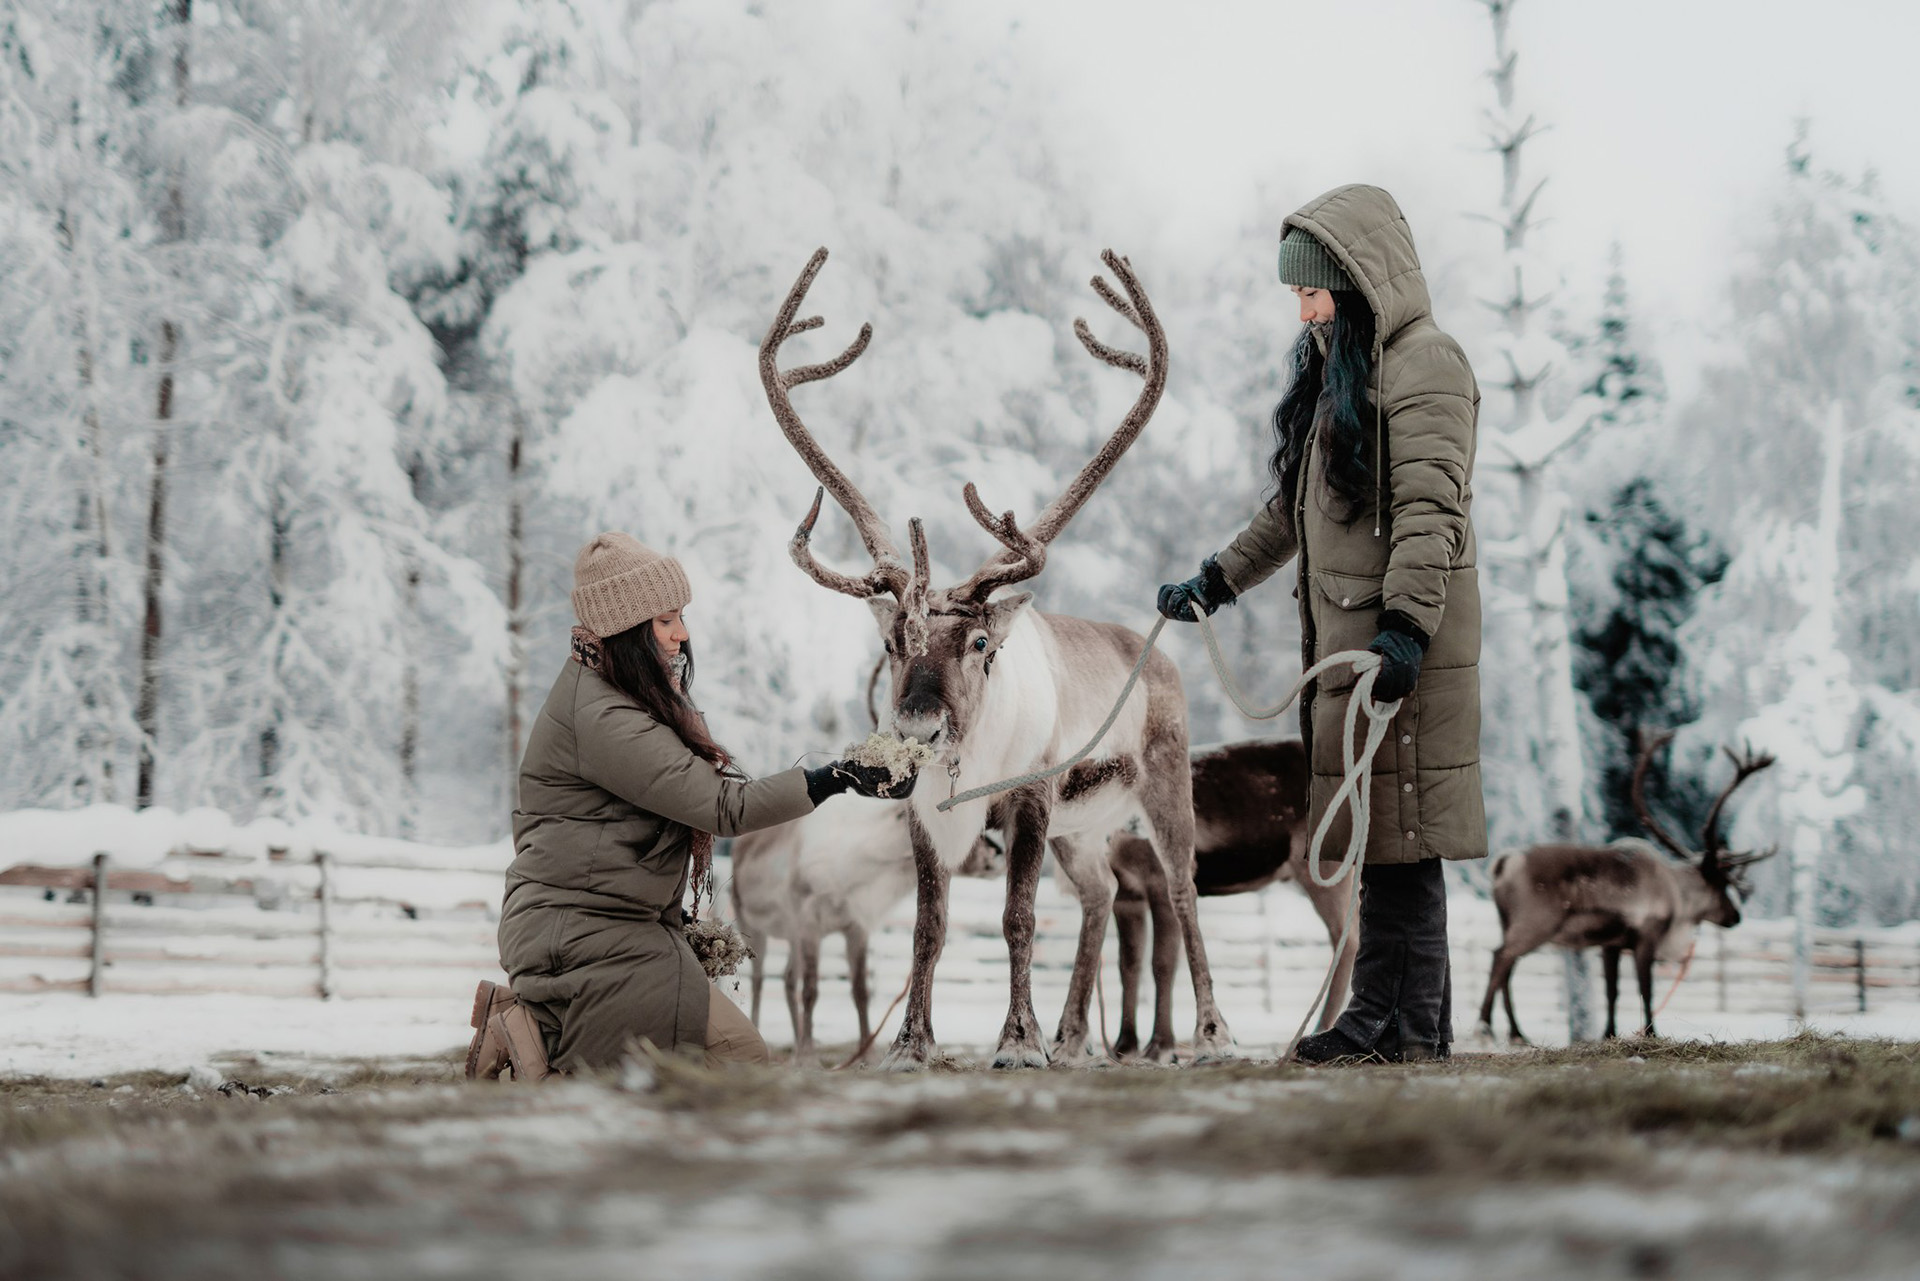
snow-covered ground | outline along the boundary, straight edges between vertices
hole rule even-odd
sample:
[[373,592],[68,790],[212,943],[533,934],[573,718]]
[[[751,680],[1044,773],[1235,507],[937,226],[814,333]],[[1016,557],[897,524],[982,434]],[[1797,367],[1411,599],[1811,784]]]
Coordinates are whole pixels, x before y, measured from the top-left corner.
[[[358,999],[341,1001],[226,995],[160,997],[56,994],[0,996],[0,1077],[39,1075],[83,1079],[144,1070],[185,1073],[193,1065],[254,1058],[290,1069],[345,1060],[405,1060],[447,1055],[467,1043],[465,1004],[423,1000]],[[967,1058],[989,1052],[1005,1014],[1004,1004],[972,992],[958,993],[936,1005],[942,1047]],[[1782,1038],[1800,1029],[1785,1015],[1730,1014],[1663,1020],[1662,1031],[1669,1039],[1754,1040]],[[1811,1029],[1848,1035],[1920,1040],[1920,1002],[1864,1014],[1819,1016],[1808,1022]],[[1290,1022],[1255,1009],[1229,1012],[1242,1052],[1252,1058],[1272,1057],[1293,1029]],[[852,1009],[823,1001],[819,1024],[822,1043],[850,1042],[856,1032]],[[791,1041],[777,985],[763,1008],[762,1025],[770,1044],[782,1048]]]

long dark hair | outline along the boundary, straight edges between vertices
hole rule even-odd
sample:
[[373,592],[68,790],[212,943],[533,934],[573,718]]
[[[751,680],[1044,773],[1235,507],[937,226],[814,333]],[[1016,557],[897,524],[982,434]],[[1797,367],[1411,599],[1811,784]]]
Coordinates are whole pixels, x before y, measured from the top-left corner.
[[1371,306],[1360,291],[1332,291],[1335,310],[1323,359],[1311,325],[1303,329],[1291,352],[1288,385],[1271,418],[1277,445],[1268,465],[1276,487],[1275,500],[1290,523],[1299,492],[1300,472],[1317,416],[1323,420],[1318,448],[1328,486],[1343,506],[1342,523],[1352,524],[1373,500],[1377,481],[1370,452],[1368,391],[1372,374],[1376,324]]
[[658,722],[672,728],[689,750],[722,771],[731,769],[731,755],[713,740],[689,694],[695,673],[691,643],[683,641],[678,658],[679,678],[677,683],[656,642],[652,620],[600,640],[606,679],[626,694]]

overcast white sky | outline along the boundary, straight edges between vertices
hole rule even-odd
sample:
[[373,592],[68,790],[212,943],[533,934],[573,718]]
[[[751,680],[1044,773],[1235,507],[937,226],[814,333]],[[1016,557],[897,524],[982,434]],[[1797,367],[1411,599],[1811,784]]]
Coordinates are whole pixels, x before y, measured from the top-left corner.
[[[1889,194],[1920,223],[1920,3],[1915,0],[1520,0],[1512,24],[1519,95],[1553,130],[1528,145],[1528,165],[1552,178],[1541,204],[1552,220],[1545,243],[1576,281],[1597,289],[1608,243],[1623,242],[1633,289],[1642,306],[1664,317],[1659,336],[1685,392],[1699,331],[1722,317],[1730,249],[1751,237],[1797,117],[1810,117],[1815,158],[1824,167],[1879,170]],[[1395,191],[1425,247],[1441,236],[1437,223],[1489,205],[1496,192],[1498,163],[1479,149],[1492,34],[1478,0],[976,0],[985,12],[1018,17],[1017,39],[1050,68],[1113,188],[1102,197],[1154,213],[1173,241],[1226,234],[1251,206],[1256,186],[1276,192],[1272,221],[1320,191],[1346,181],[1372,181]],[[1463,220],[1441,230],[1451,240],[1476,234]]]

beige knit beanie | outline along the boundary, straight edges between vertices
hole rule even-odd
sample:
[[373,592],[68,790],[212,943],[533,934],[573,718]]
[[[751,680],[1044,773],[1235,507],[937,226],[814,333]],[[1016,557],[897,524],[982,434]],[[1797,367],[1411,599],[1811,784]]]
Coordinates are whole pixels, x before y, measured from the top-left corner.
[[618,634],[656,617],[685,607],[691,601],[691,588],[680,562],[647,548],[629,534],[605,531],[588,542],[576,558],[573,603],[579,623],[601,639]]

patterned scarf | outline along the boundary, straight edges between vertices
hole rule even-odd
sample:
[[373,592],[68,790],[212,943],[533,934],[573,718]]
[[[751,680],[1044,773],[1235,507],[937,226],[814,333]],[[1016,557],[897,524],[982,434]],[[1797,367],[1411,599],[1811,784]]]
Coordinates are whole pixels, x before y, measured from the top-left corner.
[[[713,834],[690,828],[690,887],[692,891],[692,906],[689,912],[689,921],[698,921],[703,898],[710,907],[714,897],[712,865],[715,838]],[[571,633],[571,658],[604,679],[607,675],[604,650],[599,638],[587,628],[575,625]],[[676,686],[679,678],[677,668],[675,674]]]

